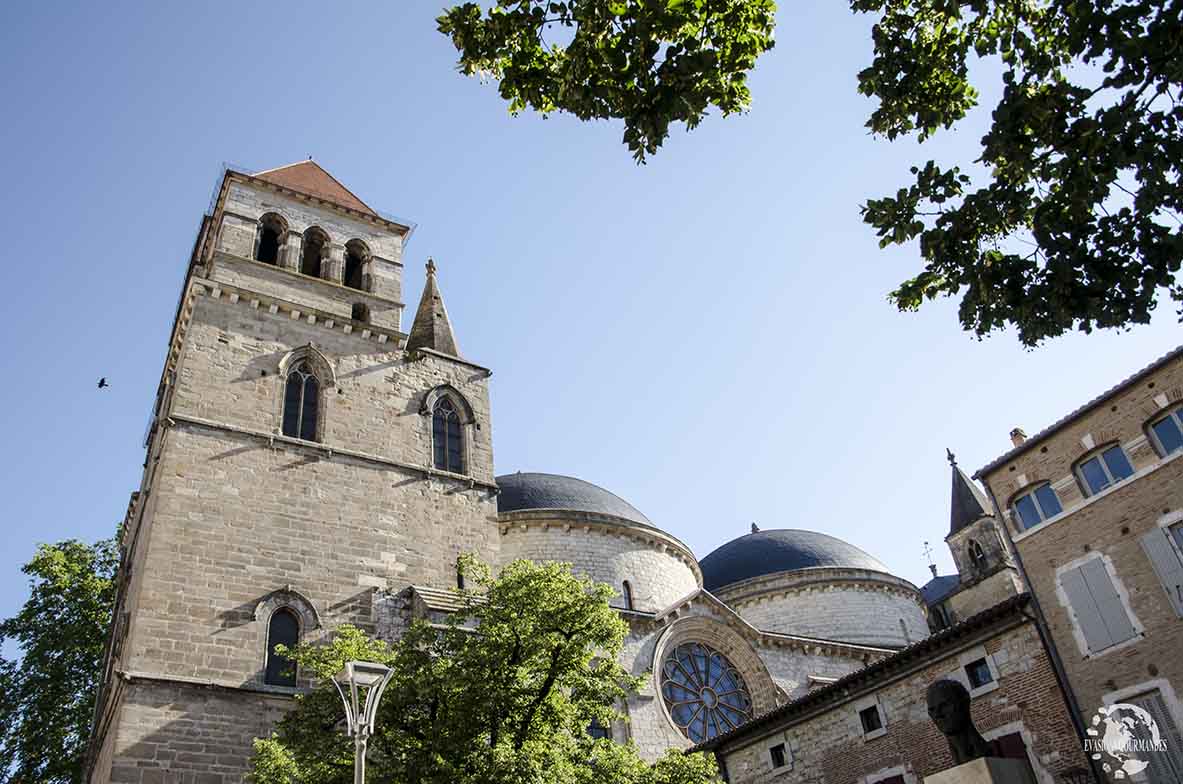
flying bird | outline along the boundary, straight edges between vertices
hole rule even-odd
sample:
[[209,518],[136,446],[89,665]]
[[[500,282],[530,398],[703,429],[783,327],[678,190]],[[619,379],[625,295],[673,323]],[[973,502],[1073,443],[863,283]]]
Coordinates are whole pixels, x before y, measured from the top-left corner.
[[110,387],[110,385],[107,381],[105,377],[101,377],[97,384],[98,389],[102,389]]

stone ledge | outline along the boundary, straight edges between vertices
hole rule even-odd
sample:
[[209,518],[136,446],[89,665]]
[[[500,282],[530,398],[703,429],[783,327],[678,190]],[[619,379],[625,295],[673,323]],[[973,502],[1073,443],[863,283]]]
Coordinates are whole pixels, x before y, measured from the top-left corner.
[[338,455],[381,465],[420,475],[425,479],[436,479],[460,485],[467,484],[470,489],[477,487],[483,490],[496,492],[497,488],[495,484],[456,474],[441,471],[425,466],[410,464],[380,456],[317,442],[306,441],[286,436],[218,422],[177,412],[173,412],[164,419],[170,425],[183,424],[246,436],[267,442],[268,446],[274,447],[278,444],[312,451],[331,459]]

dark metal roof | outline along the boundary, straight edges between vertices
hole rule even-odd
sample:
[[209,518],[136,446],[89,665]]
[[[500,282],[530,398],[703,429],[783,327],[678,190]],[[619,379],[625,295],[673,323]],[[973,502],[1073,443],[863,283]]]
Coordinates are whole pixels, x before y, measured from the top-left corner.
[[599,486],[573,477],[543,473],[518,473],[497,476],[496,481],[500,489],[497,499],[499,513],[538,509],[550,509],[596,513],[610,515],[648,526],[653,525],[641,512],[618,496]]
[[1126,389],[1173,360],[1183,356],[1183,344],[1166,354],[1055,422],[1027,439],[1021,444],[1006,452],[975,472],[974,478],[979,478],[1015,457],[1033,447],[1040,441],[1065,426],[1108,398]]
[[953,461],[952,464],[953,470],[950,521],[950,535],[986,516],[991,516],[989,502],[977,484],[964,473]]
[[726,743],[754,734],[768,725],[820,707],[829,702],[854,697],[859,687],[880,685],[891,673],[929,657],[936,659],[957,641],[1010,617],[1020,614],[1030,601],[1030,594],[1023,593],[1012,597],[967,619],[843,677],[828,685],[814,689],[801,697],[754,718],[739,726],[690,748],[687,753],[715,750]]
[[960,584],[960,576],[956,575],[937,576],[920,588],[921,596],[927,606],[931,606],[939,602],[955,591]]
[[702,586],[712,593],[723,587],[743,580],[774,573],[821,567],[847,567],[889,572],[882,563],[857,547],[834,537],[816,532],[791,529],[760,530],[740,537],[719,547],[700,561],[704,581]]

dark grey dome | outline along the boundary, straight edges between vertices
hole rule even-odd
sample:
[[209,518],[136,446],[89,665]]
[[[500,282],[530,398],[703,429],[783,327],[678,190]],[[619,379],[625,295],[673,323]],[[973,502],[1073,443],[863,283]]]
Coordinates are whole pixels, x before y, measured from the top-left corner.
[[821,567],[844,567],[888,572],[887,568],[879,561],[854,545],[822,533],[791,529],[778,529],[755,532],[738,538],[719,547],[700,561],[704,588],[712,592],[728,585],[744,580],[773,573]]
[[500,490],[497,500],[499,513],[537,509],[550,509],[587,512],[611,515],[649,526],[650,522],[641,512],[618,496],[594,484],[572,477],[542,473],[523,473],[519,472],[495,477]]

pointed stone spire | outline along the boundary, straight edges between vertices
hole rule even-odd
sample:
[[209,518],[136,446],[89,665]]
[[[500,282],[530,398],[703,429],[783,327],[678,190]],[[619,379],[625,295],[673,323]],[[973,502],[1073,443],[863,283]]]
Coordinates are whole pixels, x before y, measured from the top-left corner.
[[960,469],[952,452],[947,449],[947,457],[952,469],[952,480],[950,534],[953,534],[983,517],[992,516],[988,510],[991,505],[977,484]]
[[425,285],[407,343],[407,350],[421,349],[425,348],[456,357],[461,357],[436,278],[436,267],[434,261],[429,258],[426,265],[427,275]]

